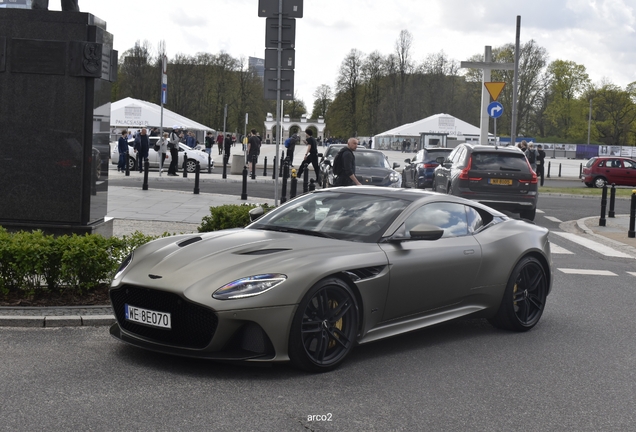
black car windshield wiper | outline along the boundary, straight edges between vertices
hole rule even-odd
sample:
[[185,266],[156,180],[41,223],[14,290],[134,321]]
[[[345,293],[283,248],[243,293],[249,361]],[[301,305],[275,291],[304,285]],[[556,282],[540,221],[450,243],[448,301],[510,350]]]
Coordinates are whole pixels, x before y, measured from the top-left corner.
[[505,171],[521,171],[521,169],[508,167],[500,166],[500,170]]
[[255,228],[266,230],[281,232],[287,232],[308,235],[326,238],[335,239],[335,237],[330,235],[323,232],[315,231],[305,229],[268,225],[270,226],[261,226]]

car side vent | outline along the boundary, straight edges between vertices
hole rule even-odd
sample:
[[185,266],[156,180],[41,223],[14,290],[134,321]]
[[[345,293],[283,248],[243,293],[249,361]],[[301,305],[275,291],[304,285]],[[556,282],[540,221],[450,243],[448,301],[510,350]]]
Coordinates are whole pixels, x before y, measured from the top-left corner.
[[283,248],[279,248],[277,249],[265,249],[250,251],[242,253],[240,254],[243,255],[264,255],[282,252],[290,250],[290,249]]
[[177,244],[177,246],[182,247],[184,247],[199,241],[203,239],[202,238],[197,236],[198,237],[193,237],[183,241]]
[[371,278],[377,276],[386,267],[383,265],[381,266],[377,266],[348,270],[346,272],[354,281],[358,281]]

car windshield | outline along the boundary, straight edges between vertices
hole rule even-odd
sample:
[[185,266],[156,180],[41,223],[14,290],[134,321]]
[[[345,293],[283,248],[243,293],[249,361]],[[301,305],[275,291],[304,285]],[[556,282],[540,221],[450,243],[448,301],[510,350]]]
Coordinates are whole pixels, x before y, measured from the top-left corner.
[[476,152],[472,154],[471,169],[476,170],[505,171],[517,171],[528,172],[528,166],[526,158],[522,153],[516,154],[512,153],[494,152]]
[[355,163],[356,167],[380,167],[385,168],[389,167],[383,154],[374,152],[356,152],[355,159]]
[[377,242],[384,231],[397,216],[410,202],[405,200],[372,195],[330,191],[306,194],[270,212],[249,226],[248,229],[257,229],[299,233],[304,234],[360,242]]

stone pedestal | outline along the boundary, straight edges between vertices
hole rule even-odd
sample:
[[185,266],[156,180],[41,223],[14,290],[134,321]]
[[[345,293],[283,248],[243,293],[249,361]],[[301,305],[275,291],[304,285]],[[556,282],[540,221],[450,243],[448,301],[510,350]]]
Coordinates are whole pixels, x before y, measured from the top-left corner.
[[106,220],[107,208],[111,85],[116,79],[117,52],[113,50],[113,37],[106,30],[106,23],[88,13],[6,9],[0,9],[0,225],[10,230],[37,229],[56,234],[93,233],[112,234],[112,221]]

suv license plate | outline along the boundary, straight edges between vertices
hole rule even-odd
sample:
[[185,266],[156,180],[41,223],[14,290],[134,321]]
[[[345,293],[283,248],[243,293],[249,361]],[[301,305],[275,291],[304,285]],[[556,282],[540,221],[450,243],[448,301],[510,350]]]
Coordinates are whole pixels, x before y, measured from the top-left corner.
[[171,329],[171,315],[167,313],[149,310],[125,304],[125,316],[126,320],[150,326],[162,328]]
[[512,180],[510,179],[492,179],[492,178],[488,180],[490,184],[501,185],[512,185]]

